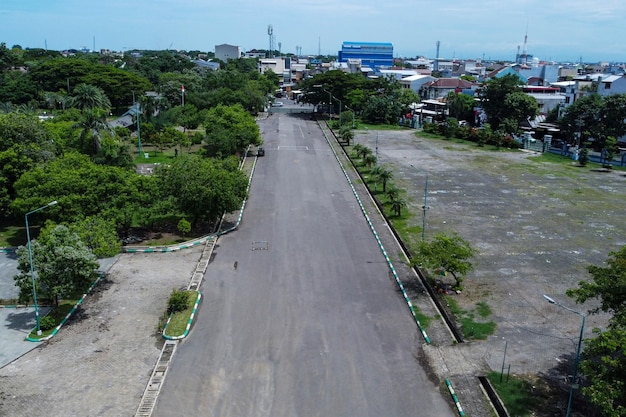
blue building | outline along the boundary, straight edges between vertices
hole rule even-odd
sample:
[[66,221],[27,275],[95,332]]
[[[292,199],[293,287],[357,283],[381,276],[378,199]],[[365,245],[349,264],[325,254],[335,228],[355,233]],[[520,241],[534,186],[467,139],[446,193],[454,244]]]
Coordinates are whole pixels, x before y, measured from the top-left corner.
[[361,61],[362,66],[368,66],[372,68],[389,67],[393,67],[393,47],[392,43],[362,42],[343,42],[341,51],[338,52],[338,62],[348,62],[348,60],[356,59]]

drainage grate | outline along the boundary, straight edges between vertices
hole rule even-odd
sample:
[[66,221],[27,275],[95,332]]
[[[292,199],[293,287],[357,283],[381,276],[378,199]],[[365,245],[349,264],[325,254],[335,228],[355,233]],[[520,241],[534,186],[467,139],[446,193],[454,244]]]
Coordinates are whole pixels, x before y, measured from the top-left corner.
[[268,250],[269,246],[269,242],[267,241],[252,241],[251,250]]

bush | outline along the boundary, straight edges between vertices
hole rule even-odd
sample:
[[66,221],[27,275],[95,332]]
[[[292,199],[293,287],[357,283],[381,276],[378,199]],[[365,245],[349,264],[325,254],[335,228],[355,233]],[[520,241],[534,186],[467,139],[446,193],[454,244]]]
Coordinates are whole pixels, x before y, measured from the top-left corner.
[[170,296],[168,303],[168,313],[171,314],[178,312],[183,311],[187,308],[187,305],[189,293],[183,291],[177,290],[173,290]]
[[183,236],[187,235],[191,230],[191,223],[185,219],[183,218],[178,222],[177,227],[178,231],[182,233]]
[[54,318],[50,316],[45,316],[40,319],[40,329],[43,331],[47,331],[52,329],[56,326],[56,322]]
[[195,132],[191,139],[192,144],[195,145],[200,145],[202,142],[204,138],[204,136],[203,134],[199,132]]

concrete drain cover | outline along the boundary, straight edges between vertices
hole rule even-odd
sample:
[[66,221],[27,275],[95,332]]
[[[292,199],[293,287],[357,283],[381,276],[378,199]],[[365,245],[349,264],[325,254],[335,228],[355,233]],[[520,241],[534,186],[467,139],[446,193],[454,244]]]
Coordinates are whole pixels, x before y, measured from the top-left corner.
[[268,250],[269,246],[269,242],[267,241],[252,241],[252,245],[251,249],[254,250]]

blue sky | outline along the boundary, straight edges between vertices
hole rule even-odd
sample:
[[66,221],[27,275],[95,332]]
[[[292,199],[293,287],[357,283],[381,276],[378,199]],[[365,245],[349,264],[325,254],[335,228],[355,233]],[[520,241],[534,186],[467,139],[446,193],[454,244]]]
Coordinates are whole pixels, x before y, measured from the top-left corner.
[[448,0],[444,1],[398,0],[147,0],[2,0],[0,7],[0,40],[9,46],[36,47],[58,50],[87,47],[106,48],[122,51],[126,49],[175,49],[213,51],[215,45],[226,43],[240,46],[245,50],[269,47],[268,25],[272,25],[277,49],[280,42],[282,52],[296,53],[296,47],[301,47],[302,54],[336,54],[344,41],[392,42],[395,55],[401,57],[425,56],[431,58],[436,56],[436,42],[440,41],[440,57],[470,59],[514,59],[518,48],[524,51],[524,37],[528,31],[527,52],[543,60],[596,62],[601,61],[626,62],[626,48],[623,43],[626,33],[626,0],[604,0],[598,3],[580,0]]

